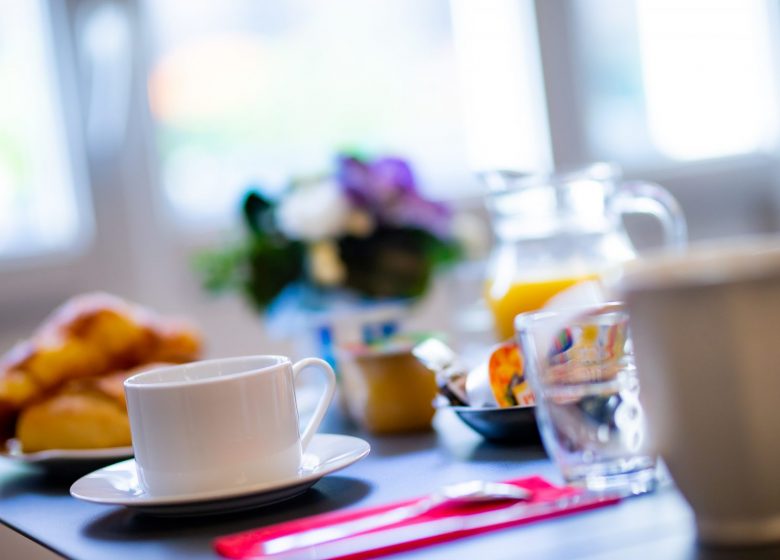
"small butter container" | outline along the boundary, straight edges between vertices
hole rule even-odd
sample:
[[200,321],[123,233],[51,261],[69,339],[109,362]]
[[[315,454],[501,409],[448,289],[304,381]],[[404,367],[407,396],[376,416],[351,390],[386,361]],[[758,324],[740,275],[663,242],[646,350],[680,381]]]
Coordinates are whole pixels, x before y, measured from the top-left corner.
[[363,345],[339,347],[336,352],[341,383],[342,404],[352,420],[368,431],[377,434],[390,434],[429,430],[435,410],[433,403],[438,391],[434,373],[422,365],[411,353],[412,343],[400,343],[375,348]]

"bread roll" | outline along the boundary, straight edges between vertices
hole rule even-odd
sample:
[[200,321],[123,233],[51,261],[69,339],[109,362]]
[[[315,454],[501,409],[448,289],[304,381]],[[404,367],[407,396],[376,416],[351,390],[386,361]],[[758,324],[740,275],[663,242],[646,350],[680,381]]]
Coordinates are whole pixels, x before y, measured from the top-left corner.
[[128,416],[125,410],[113,400],[91,393],[57,394],[24,409],[20,415],[17,424],[16,436],[21,445],[21,449],[27,453],[50,449],[84,449],[131,446],[131,439]]

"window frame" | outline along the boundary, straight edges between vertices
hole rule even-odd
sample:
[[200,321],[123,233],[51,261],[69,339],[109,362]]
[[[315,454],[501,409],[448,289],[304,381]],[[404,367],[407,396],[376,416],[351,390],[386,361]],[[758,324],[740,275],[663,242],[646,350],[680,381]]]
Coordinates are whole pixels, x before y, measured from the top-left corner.
[[[77,247],[64,251],[37,254],[4,260],[0,264],[0,329],[13,328],[18,320],[27,321],[32,317],[39,319],[49,310],[74,294],[110,286],[113,291],[132,297],[138,294],[144,277],[139,271],[143,259],[138,259],[139,233],[156,227],[157,219],[147,220],[150,206],[143,194],[149,192],[150,184],[144,177],[142,152],[136,147],[144,142],[136,132],[133,137],[129,130],[122,146],[113,154],[101,159],[94,157],[90,152],[86,137],[86,115],[89,109],[86,98],[86,73],[76,40],[84,20],[85,10],[95,9],[104,1],[114,1],[127,11],[128,21],[133,30],[133,41],[137,42],[137,28],[133,2],[129,0],[77,0],[69,2],[54,0],[41,0],[48,21],[43,24],[50,29],[49,42],[53,63],[54,81],[58,86],[59,104],[64,108],[64,131],[79,209],[85,222],[87,234]],[[127,115],[128,128],[145,112],[145,89],[142,82],[140,88],[133,84]],[[135,56],[134,66],[129,71],[140,77],[142,69]]]
[[[780,145],[775,137],[775,150],[684,161],[677,161],[663,155],[652,146],[648,146],[649,157],[640,164],[628,162],[622,168],[627,178],[639,178],[660,183],[676,197],[685,211],[691,239],[769,232],[780,229]],[[585,95],[577,80],[581,68],[576,27],[576,8],[571,0],[535,0],[537,23],[550,131],[551,149],[556,168],[573,168],[597,160],[587,140]],[[774,69],[774,99],[780,100],[780,6],[770,0],[765,0],[768,6],[772,62]],[[717,221],[718,216],[726,216],[728,221]]]
[[[43,40],[51,58],[53,75],[52,82],[58,86],[55,102],[60,108],[69,107],[67,111],[61,110],[63,118],[63,135],[66,142],[65,151],[73,180],[74,194],[78,203],[79,220],[83,220],[77,240],[68,250],[39,252],[3,259],[0,263],[0,309],[15,309],[29,305],[32,299],[51,299],[59,296],[75,286],[81,267],[95,261],[90,255],[95,233],[92,209],[90,202],[90,176],[84,159],[79,156],[84,147],[81,124],[80,103],[74,79],[70,32],[66,23],[67,13],[63,3],[41,0],[43,27],[50,32]],[[61,48],[53,48],[56,43]]]
[[[577,28],[575,3],[568,0],[535,0],[545,89],[548,106],[553,156],[556,167],[570,167],[601,159],[588,143],[586,116],[587,108],[586,92],[579,85],[585,64],[578,48],[583,39]],[[777,151],[770,148],[760,151],[686,160],[677,160],[663,154],[650,143],[646,128],[642,135],[649,140],[643,150],[646,154],[640,163],[628,162],[622,167],[632,174],[652,173],[656,170],[713,164],[719,166],[726,162],[733,162],[740,167],[740,161],[761,160],[765,157],[774,158]],[[771,0],[764,0],[767,7],[770,41],[772,45],[770,55],[774,69],[772,89],[774,99],[780,99],[780,5]],[[780,129],[775,135],[773,149],[780,144]],[[645,107],[639,107],[643,117],[641,121],[646,123]],[[777,115],[780,120],[780,102],[778,102]]]

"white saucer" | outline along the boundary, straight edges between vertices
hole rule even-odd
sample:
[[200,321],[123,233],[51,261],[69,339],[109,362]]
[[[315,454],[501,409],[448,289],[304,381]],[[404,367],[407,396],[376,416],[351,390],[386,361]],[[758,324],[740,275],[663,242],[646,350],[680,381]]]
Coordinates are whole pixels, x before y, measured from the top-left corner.
[[116,462],[134,456],[132,447],[99,448],[91,449],[54,449],[28,453],[23,452],[20,443],[15,439],[11,439],[6,443],[5,448],[0,449],[0,457],[24,464],[33,465],[55,471],[74,471],[87,472],[87,468],[94,469],[100,466]]
[[288,499],[302,493],[324,476],[348,466],[369,454],[370,446],[366,441],[355,437],[332,434],[316,434],[303,457],[302,466],[296,475],[274,482],[227,489],[223,491],[173,496],[158,496],[150,495],[140,487],[134,459],[129,460],[109,466],[82,477],[71,486],[70,492],[73,497],[87,501],[104,504],[121,505],[151,514],[162,516],[204,515],[237,511],[254,508]]

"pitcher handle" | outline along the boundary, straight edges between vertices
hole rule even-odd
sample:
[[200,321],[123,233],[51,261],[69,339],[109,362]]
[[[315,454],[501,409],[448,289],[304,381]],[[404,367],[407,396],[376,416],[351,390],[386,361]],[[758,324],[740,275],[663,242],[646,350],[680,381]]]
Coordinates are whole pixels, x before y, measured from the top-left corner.
[[643,181],[628,181],[621,184],[613,200],[618,211],[622,214],[645,214],[653,216],[661,222],[664,234],[665,247],[677,251],[681,251],[686,247],[688,238],[686,221],[679,203],[666,189],[655,183]]
[[308,424],[303,431],[301,438],[301,448],[305,452],[311,440],[319,427],[334,396],[336,388],[336,376],[331,366],[324,360],[317,358],[305,358],[295,363],[292,367],[293,372],[293,376],[296,380],[301,371],[308,367],[318,367],[325,376],[326,382],[326,387],[317,404],[314,412]]

